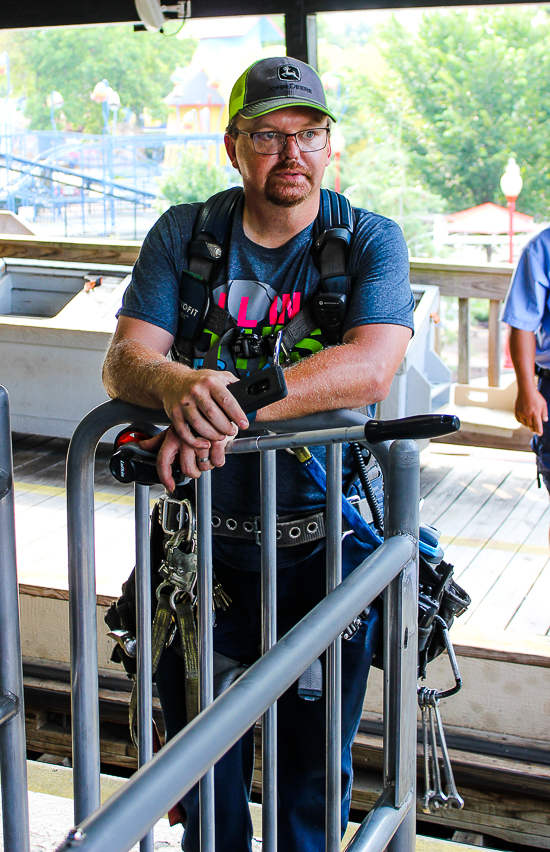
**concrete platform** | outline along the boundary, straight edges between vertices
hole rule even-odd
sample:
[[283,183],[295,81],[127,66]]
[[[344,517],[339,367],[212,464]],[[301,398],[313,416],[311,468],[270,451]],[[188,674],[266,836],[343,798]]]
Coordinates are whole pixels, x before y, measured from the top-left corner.
[[[73,826],[72,769],[64,766],[32,761],[27,762],[29,797],[31,852],[54,852]],[[167,819],[162,819],[156,825],[154,835],[154,850],[181,850],[182,827],[178,826],[171,827]],[[416,852],[473,852],[480,847],[431,838],[417,836]],[[102,803],[125,783],[124,779],[113,776],[101,775],[101,799]],[[254,831],[253,852],[261,852],[261,806],[252,803],[250,807]],[[358,827],[358,823],[350,823],[342,844],[342,850],[348,844]],[[4,846],[0,831],[0,852],[9,852]],[[139,852],[139,843],[132,847],[131,852]]]

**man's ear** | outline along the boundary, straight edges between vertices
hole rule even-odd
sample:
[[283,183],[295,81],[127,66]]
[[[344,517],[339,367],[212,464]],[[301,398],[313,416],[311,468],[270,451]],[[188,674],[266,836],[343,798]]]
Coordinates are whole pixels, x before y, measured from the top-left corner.
[[327,153],[327,158],[326,163],[327,167],[330,164],[331,160],[331,146],[330,135],[329,133],[328,137],[326,149]]
[[224,142],[226,150],[227,155],[231,163],[232,167],[240,173],[240,169],[238,163],[236,153],[236,141],[233,137],[226,133],[224,137]]

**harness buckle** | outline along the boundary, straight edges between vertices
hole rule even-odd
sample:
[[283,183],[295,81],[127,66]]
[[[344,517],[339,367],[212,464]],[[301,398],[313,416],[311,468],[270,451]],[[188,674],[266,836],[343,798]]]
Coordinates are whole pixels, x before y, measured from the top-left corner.
[[163,531],[167,534],[172,536],[184,529],[187,522],[187,540],[190,541],[194,536],[196,523],[195,514],[192,506],[188,498],[181,501],[167,495],[163,495],[159,498],[160,510],[160,520]]

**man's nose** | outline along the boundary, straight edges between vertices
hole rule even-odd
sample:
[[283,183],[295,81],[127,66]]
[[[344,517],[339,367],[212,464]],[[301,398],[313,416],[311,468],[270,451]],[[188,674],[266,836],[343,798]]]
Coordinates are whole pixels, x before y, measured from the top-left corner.
[[284,147],[282,153],[288,157],[290,156],[295,157],[300,155],[300,149],[297,143],[296,135],[287,135]]

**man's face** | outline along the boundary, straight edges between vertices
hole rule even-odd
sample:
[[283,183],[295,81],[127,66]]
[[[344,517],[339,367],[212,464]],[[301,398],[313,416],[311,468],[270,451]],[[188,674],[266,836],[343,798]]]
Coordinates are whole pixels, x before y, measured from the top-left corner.
[[[319,189],[324,171],[330,160],[330,140],[324,149],[314,152],[301,152],[294,138],[288,138],[282,153],[269,155],[255,153],[252,139],[239,134],[236,140],[226,135],[225,139],[227,152],[232,164],[242,174],[245,191],[283,207],[292,207],[298,205]],[[237,127],[248,133],[271,131],[282,133],[294,133],[316,127],[326,127],[328,118],[316,110],[304,107],[288,107],[251,120],[237,118]]]

